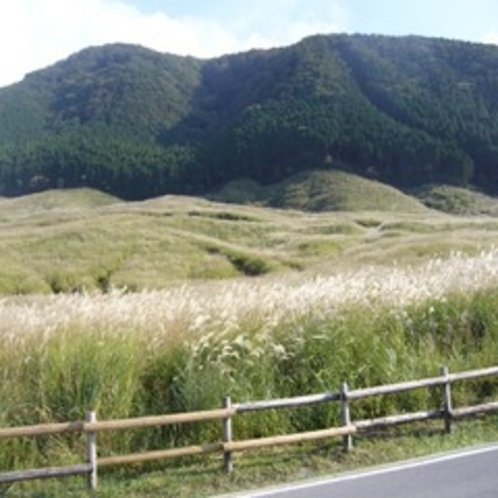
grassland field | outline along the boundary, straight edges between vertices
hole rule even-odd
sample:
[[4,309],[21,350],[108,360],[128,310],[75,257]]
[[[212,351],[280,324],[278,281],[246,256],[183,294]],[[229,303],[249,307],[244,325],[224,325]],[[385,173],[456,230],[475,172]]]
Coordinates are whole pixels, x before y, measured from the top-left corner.
[[[254,187],[250,202],[240,197],[243,187],[234,184],[208,199],[168,196],[140,202],[125,202],[92,190],[51,191],[20,198],[0,200],[0,427],[82,419],[86,410],[96,409],[101,419],[107,419],[215,408],[227,394],[237,401],[275,398],[336,390],[343,380],[355,388],[435,375],[442,364],[455,371],[498,364],[498,220],[495,200],[453,188],[426,190],[416,197],[368,182],[353,183],[349,177],[310,175],[273,187]],[[77,462],[84,453],[84,440],[74,436],[31,440],[0,440],[0,470]],[[124,453],[211,441],[219,437],[219,426],[208,424],[103,436],[99,444],[103,454]],[[329,405],[319,408],[249,415],[236,422],[234,432],[241,439],[338,425],[338,407]],[[416,392],[356,405],[352,417],[382,416],[402,410],[420,410],[437,404],[434,392]],[[456,405],[498,398],[498,381],[454,389]],[[6,495],[57,496],[60,486],[17,485],[5,490]],[[123,483],[118,483],[114,492],[109,487],[108,496],[119,496]],[[129,496],[147,496],[146,487]],[[483,432],[489,440],[496,433],[487,428]],[[197,488],[189,496],[208,496]],[[181,463],[173,467],[180,476],[184,471]],[[161,472],[154,466],[143,471]]]

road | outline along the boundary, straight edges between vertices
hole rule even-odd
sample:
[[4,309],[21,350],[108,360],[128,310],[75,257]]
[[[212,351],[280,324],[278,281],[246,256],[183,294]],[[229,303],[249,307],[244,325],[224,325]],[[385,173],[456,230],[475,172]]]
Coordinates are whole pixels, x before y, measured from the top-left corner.
[[338,477],[250,492],[236,495],[241,498],[394,498],[498,498],[498,446],[492,445],[421,459],[414,460],[390,466],[376,468],[371,470],[343,475]]

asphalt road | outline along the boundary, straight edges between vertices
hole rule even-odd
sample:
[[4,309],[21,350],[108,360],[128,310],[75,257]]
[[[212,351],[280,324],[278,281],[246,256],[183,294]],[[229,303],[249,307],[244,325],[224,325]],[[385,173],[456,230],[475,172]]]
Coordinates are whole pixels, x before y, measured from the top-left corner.
[[372,498],[498,498],[498,446],[493,445],[476,448],[423,459],[419,459],[357,473],[348,474],[337,477],[247,493],[236,495],[241,498]]

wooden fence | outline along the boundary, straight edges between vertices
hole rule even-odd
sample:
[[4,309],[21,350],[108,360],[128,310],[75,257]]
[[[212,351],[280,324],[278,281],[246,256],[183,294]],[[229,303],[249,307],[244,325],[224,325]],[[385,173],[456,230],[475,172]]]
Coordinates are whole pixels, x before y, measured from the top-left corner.
[[[338,392],[262,401],[232,404],[230,397],[225,398],[222,408],[203,411],[117,420],[98,421],[95,412],[88,412],[85,421],[4,428],[0,430],[0,438],[33,437],[43,435],[53,435],[74,432],[85,433],[87,441],[86,462],[78,465],[6,472],[0,473],[0,484],[44,478],[87,475],[89,489],[96,489],[98,469],[102,467],[219,452],[223,452],[225,469],[230,473],[233,469],[232,452],[337,437],[342,437],[346,451],[352,448],[354,434],[376,427],[440,418],[444,420],[445,430],[449,433],[454,419],[498,410],[498,401],[467,407],[454,408],[452,403],[451,384],[456,382],[498,375],[498,367],[449,374],[447,367],[442,367],[437,377],[353,390],[349,390],[347,384],[342,384]],[[162,426],[173,424],[194,423],[214,420],[222,421],[220,442],[116,456],[98,457],[97,446],[97,436],[99,432]],[[249,412],[307,406],[329,402],[340,402],[341,426],[319,430],[254,439],[234,440],[231,422],[235,416]],[[355,421],[351,419],[350,406],[354,401],[376,396],[392,394],[441,385],[441,406],[430,410]]]

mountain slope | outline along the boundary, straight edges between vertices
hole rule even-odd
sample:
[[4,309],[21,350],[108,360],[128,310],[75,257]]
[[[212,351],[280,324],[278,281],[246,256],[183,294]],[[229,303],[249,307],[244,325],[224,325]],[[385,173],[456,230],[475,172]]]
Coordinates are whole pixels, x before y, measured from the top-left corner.
[[310,37],[290,47],[250,52],[206,60],[162,54],[140,47],[120,44],[89,48],[49,68],[28,75],[21,83],[0,89],[0,195],[10,196],[58,187],[93,187],[124,198],[139,199],[167,193],[206,194],[235,179],[246,178],[265,184],[280,181],[300,171],[312,169],[343,169],[406,189],[430,183],[480,187],[495,195],[498,190],[498,47],[429,38],[333,35]]

